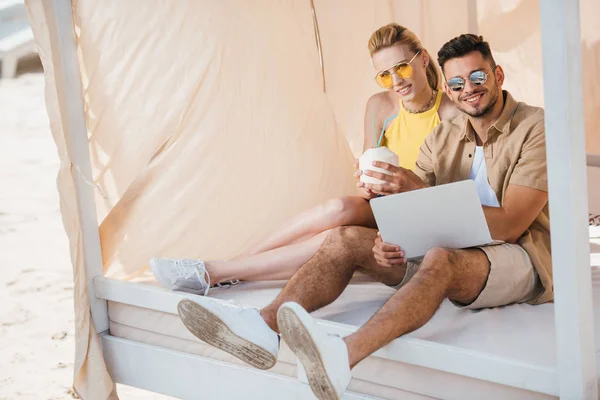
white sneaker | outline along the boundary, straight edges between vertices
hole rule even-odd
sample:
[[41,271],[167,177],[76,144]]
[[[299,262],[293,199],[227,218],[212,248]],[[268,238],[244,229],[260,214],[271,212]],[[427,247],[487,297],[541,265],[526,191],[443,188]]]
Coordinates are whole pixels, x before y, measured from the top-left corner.
[[186,299],[178,302],[178,313],[183,323],[190,332],[203,341],[235,356],[250,365],[260,369],[270,369],[276,364],[279,347],[279,336],[267,325],[257,309],[253,308],[244,308],[238,305],[218,302],[199,297],[198,302]]
[[210,286],[210,278],[206,269],[204,261],[189,259],[180,259],[152,258],[149,264],[154,275],[163,287],[173,290],[184,291],[193,293],[206,295]]
[[339,336],[326,333],[320,328],[306,310],[296,303],[286,302],[279,308],[277,316],[278,325],[282,337],[301,362],[310,386],[316,397],[321,400],[337,400],[341,398],[351,379],[351,373],[349,363],[347,345]]

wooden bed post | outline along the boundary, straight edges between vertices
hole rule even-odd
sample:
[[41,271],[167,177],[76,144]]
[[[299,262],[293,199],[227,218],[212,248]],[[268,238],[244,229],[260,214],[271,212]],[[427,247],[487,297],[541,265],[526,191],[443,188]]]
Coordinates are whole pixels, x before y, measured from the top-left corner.
[[94,277],[103,275],[103,267],[94,194],[94,189],[90,161],[89,145],[85,120],[81,81],[73,23],[71,0],[44,0],[44,6],[47,12],[48,20],[48,28],[51,44],[53,63],[55,67],[54,73],[59,101],[61,119],[66,136],[69,153],[72,158],[72,170],[77,199],[77,210],[81,225],[83,254],[87,278],[87,284],[93,321],[97,332],[109,331],[109,321],[106,301],[95,297],[93,281]]
[[582,63],[579,0],[544,0],[540,2],[543,62],[545,111],[549,187],[555,302],[555,320],[557,347],[557,369],[560,381],[560,397],[564,399],[597,399],[591,272],[588,240],[586,163],[582,79]]

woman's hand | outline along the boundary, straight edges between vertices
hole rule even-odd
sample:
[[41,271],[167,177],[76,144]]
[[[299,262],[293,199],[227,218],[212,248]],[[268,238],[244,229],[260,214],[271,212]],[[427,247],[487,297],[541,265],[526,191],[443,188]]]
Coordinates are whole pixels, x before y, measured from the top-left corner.
[[357,186],[359,189],[359,196],[365,199],[366,200],[370,200],[378,196],[377,195],[377,194],[366,188],[364,183],[360,181],[360,177],[363,173],[364,172],[359,169],[359,161],[357,158],[355,164],[356,170],[354,174],[354,175],[357,180]]
[[369,170],[362,172],[367,176],[372,177],[383,181],[386,183],[378,184],[364,184],[365,189],[377,195],[387,195],[401,193],[424,188],[427,186],[413,171],[384,162],[375,161],[372,166],[389,171],[391,175],[385,173]]
[[383,241],[379,232],[378,232],[373,249],[374,257],[378,264],[383,267],[391,267],[405,264],[408,261],[404,258],[405,254],[399,246],[393,245],[388,244]]

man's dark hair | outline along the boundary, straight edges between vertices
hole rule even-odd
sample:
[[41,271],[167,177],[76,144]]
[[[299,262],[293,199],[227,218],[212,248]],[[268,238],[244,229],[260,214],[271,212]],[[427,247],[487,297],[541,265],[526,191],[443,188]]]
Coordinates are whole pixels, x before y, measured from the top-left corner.
[[495,60],[493,58],[488,42],[484,41],[483,37],[472,34],[463,34],[445,43],[438,52],[438,62],[443,72],[445,63],[449,60],[455,58],[462,57],[474,51],[480,52],[484,58],[490,62],[492,68],[496,66]]

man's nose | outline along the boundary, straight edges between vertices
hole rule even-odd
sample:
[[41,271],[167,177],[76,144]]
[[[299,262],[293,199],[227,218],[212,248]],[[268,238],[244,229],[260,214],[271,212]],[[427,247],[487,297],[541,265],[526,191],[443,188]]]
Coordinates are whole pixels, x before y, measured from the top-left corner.
[[474,85],[471,81],[470,79],[466,79],[465,82],[463,90],[463,93],[466,94],[472,93],[480,86],[478,85]]

